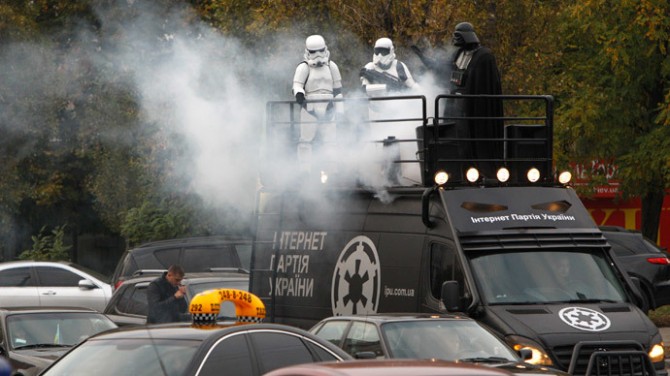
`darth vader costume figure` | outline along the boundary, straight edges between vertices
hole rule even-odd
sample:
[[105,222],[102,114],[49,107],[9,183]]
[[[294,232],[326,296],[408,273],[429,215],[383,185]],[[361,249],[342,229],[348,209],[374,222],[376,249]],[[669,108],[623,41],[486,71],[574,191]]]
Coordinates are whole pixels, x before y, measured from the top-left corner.
[[[469,98],[465,99],[449,99],[441,101],[442,110],[440,119],[439,132],[441,138],[458,138],[459,142],[443,142],[437,151],[439,158],[463,160],[480,160],[473,164],[485,177],[494,177],[498,163],[493,160],[503,159],[503,120],[490,118],[503,116],[503,107],[501,99],[481,98]],[[462,22],[457,25],[453,34],[453,45],[458,48],[451,56],[446,63],[433,60],[425,56],[416,46],[412,47],[427,68],[434,72],[449,94],[478,95],[502,95],[501,80],[495,57],[490,49],[481,45],[472,25],[467,22]],[[485,117],[489,119],[460,119],[463,117]],[[502,141],[490,141],[497,138]]]
[[[490,49],[481,45],[472,25],[467,22],[457,24],[453,37],[453,44],[460,49],[455,53],[451,66],[450,85],[452,93],[457,94],[479,95],[484,94],[502,95],[501,80],[495,57]],[[458,100],[448,106],[446,116],[486,117],[490,119],[472,120],[455,120],[457,137],[475,139],[466,150],[461,150],[460,157],[480,159],[501,159],[503,155],[503,146],[502,141],[488,141],[484,139],[503,139],[503,120],[490,118],[503,116],[502,100],[498,99],[471,98],[466,100]],[[496,162],[479,162],[478,168],[485,176],[494,177]]]

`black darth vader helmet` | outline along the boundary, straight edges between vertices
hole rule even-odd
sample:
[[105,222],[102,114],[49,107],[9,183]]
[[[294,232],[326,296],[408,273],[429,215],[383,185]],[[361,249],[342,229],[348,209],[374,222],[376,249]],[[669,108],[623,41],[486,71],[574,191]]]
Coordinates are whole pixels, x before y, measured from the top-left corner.
[[479,44],[480,42],[475,32],[474,31],[474,27],[468,22],[462,22],[457,25],[453,34],[453,44],[459,47],[471,44]]

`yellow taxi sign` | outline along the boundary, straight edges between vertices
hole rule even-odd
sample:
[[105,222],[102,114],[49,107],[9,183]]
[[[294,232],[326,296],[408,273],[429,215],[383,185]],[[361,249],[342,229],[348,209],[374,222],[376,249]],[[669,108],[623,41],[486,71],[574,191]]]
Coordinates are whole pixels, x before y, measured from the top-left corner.
[[198,294],[191,299],[189,310],[193,317],[193,320],[199,322],[215,322],[220,310],[222,301],[231,301],[235,306],[237,322],[260,322],[266,316],[264,303],[255,295],[243,290],[226,288],[228,289],[215,289],[204,291]]

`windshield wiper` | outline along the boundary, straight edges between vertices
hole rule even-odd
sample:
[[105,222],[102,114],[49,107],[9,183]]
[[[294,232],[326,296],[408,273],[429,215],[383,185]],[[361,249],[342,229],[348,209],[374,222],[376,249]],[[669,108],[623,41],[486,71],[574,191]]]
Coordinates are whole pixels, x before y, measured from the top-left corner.
[[461,362],[482,363],[509,363],[513,362],[512,360],[502,357],[472,357],[470,358],[457,359]]
[[26,345],[15,347],[15,350],[25,349],[38,348],[68,348],[74,346],[72,345],[62,344],[42,343],[37,343],[39,344],[34,344]]

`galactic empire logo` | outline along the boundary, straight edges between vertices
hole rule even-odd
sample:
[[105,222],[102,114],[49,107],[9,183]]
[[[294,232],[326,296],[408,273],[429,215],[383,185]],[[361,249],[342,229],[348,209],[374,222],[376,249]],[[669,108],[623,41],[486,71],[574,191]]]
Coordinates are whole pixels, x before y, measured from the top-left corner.
[[559,316],[561,320],[572,327],[580,330],[596,332],[599,331],[604,331],[610,327],[611,323],[608,317],[601,313],[594,310],[582,307],[567,307],[559,310]]
[[381,289],[379,257],[374,243],[367,236],[357,236],[346,245],[341,252],[335,268],[332,281],[331,302],[333,313],[335,315],[361,314],[377,312]]

